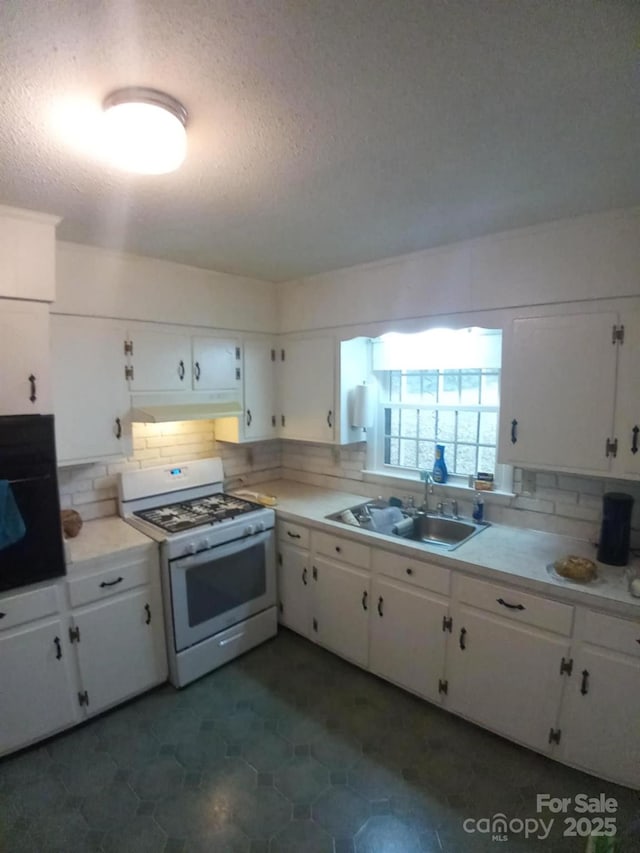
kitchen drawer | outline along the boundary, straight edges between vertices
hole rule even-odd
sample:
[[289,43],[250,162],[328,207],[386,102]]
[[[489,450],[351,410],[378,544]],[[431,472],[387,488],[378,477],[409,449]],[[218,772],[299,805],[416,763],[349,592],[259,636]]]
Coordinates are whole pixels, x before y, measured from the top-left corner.
[[299,525],[285,521],[278,521],[278,537],[280,541],[295,545],[301,548],[305,549],[309,548],[310,533],[309,529]]
[[518,589],[496,585],[465,576],[457,576],[454,582],[455,596],[458,600],[474,607],[494,613],[517,622],[534,626],[569,637],[572,631],[574,607],[523,592]]
[[583,630],[580,635],[583,642],[603,647],[609,649],[640,657],[640,622],[633,620],[625,619],[593,611],[587,610],[584,616]]
[[0,631],[42,618],[58,612],[58,605],[57,590],[55,586],[51,586],[20,593],[10,594],[0,599]]
[[331,557],[339,561],[345,562],[363,568],[369,569],[370,565],[370,548],[365,545],[335,536],[331,534],[319,533],[314,532],[312,539],[314,552],[321,555]]
[[373,554],[372,567],[376,573],[397,579],[446,596],[450,595],[451,575],[449,570],[435,565],[381,550],[375,550]]
[[118,566],[114,568],[97,572],[93,574],[68,580],[68,584],[71,604],[74,608],[118,594],[122,592],[150,582],[152,561],[148,559],[143,559],[137,562]]

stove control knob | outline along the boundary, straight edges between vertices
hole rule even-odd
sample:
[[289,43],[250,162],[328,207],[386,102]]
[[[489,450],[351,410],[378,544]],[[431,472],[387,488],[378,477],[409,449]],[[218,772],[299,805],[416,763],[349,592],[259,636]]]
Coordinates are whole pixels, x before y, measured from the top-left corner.
[[244,534],[247,536],[253,535],[256,531],[256,529],[254,525],[249,525],[244,529]]
[[208,550],[211,546],[210,540],[207,536],[199,541],[199,551]]
[[257,522],[256,525],[256,531],[258,532],[262,532],[265,530],[265,526],[264,522]]
[[191,542],[186,545],[185,549],[185,553],[188,554],[195,554],[197,550],[197,548],[195,542]]

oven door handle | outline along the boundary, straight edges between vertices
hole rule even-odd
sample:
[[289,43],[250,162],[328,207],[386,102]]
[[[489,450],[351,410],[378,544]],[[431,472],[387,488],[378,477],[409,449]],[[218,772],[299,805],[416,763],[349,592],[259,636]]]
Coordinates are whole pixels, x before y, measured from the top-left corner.
[[172,570],[187,570],[202,564],[233,555],[254,546],[266,543],[274,534],[273,527],[260,533],[247,535],[241,538],[193,554],[172,559],[169,562]]

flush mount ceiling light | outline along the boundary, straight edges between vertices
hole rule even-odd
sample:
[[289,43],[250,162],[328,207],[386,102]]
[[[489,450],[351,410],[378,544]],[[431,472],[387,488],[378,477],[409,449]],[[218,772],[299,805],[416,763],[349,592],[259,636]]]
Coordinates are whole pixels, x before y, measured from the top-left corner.
[[166,94],[152,89],[139,87],[129,87],[112,92],[103,102],[103,116],[102,139],[104,154],[113,165],[126,171],[147,174],[164,174],[175,170],[183,163],[186,153],[186,131],[187,111],[179,102]]

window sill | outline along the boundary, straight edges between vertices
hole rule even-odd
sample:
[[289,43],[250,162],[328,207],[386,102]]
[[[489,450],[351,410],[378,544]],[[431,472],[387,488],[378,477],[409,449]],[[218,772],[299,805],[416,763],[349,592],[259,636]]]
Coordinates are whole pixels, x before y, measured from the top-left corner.
[[[417,473],[413,476],[402,476],[381,471],[363,469],[364,482],[373,484],[377,484],[396,488],[400,491],[409,489],[413,492],[417,490],[424,491],[425,483],[419,479]],[[456,482],[449,482],[445,484],[433,483],[433,495],[444,496],[449,496],[460,499],[466,498],[471,499],[476,490],[462,483]],[[483,498],[496,505],[508,505],[512,499],[516,496],[514,492],[497,489],[482,492]]]

